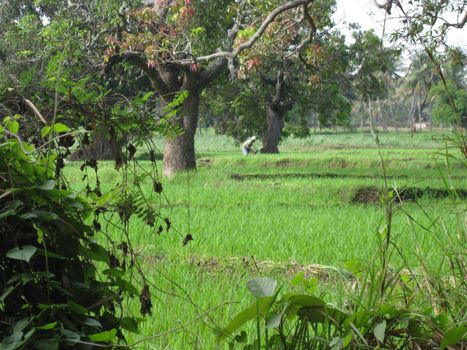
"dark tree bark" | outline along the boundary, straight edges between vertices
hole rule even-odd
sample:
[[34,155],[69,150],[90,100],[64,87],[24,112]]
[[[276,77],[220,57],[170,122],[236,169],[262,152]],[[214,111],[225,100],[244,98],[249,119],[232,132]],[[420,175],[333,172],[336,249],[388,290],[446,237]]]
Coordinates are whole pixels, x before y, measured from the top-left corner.
[[189,94],[183,105],[182,111],[183,115],[172,122],[174,126],[181,127],[184,131],[182,134],[172,138],[169,137],[165,139],[164,146],[164,154],[163,158],[164,166],[164,175],[169,176],[181,171],[192,170],[196,168],[194,140],[198,121],[199,101],[199,93],[196,88],[188,92]]
[[266,108],[267,125],[267,129],[262,139],[262,145],[261,153],[279,153],[278,147],[280,139],[282,129],[284,125],[280,111],[281,110],[276,109],[272,103],[267,103]]
[[290,103],[284,103],[285,76],[283,71],[279,70],[275,79],[263,76],[262,78],[265,83],[274,85],[274,95],[270,97],[266,100],[266,108],[267,128],[265,134],[263,135],[261,153],[279,153],[278,147],[282,130],[284,126],[283,117],[284,113],[293,105]]

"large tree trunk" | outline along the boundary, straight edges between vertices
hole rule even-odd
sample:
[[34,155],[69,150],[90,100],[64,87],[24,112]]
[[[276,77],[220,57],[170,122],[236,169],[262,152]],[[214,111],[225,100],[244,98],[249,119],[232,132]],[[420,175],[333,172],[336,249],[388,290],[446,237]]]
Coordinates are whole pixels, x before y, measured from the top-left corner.
[[184,102],[183,107],[183,116],[178,119],[171,121],[174,127],[182,128],[185,132],[175,137],[168,137],[165,139],[164,148],[163,164],[164,168],[163,172],[165,176],[170,176],[178,172],[183,171],[196,169],[196,163],[194,141],[198,121],[199,99],[199,93],[197,90],[189,91],[189,95]]
[[289,103],[284,103],[285,75],[283,71],[279,70],[275,78],[263,77],[263,81],[266,83],[274,86],[274,94],[270,98],[266,99],[266,109],[267,129],[262,139],[262,146],[261,153],[279,153],[278,147],[282,130],[284,126],[284,123],[282,117],[287,110],[291,108],[294,105]]
[[122,147],[124,143],[122,140],[117,140],[117,139],[113,130],[106,130],[101,128],[93,131],[90,144],[85,145],[70,155],[69,159],[74,161],[77,160],[114,160],[120,164],[123,160],[123,156]]
[[280,139],[282,129],[284,125],[281,115],[280,110],[275,109],[272,103],[266,103],[267,129],[263,137],[262,142],[263,146],[260,153],[279,153],[278,147]]

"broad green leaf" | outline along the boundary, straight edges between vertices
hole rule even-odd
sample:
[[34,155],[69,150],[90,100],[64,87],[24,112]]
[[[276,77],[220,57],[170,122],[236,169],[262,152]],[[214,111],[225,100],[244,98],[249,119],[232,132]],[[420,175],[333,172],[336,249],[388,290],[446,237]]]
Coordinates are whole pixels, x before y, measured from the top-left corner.
[[52,190],[55,186],[55,180],[47,180],[36,188],[43,190],[48,191]]
[[109,342],[115,339],[116,333],[117,333],[116,329],[112,329],[112,330],[93,334],[89,335],[89,339],[94,342]]
[[71,312],[78,314],[84,315],[86,314],[88,310],[85,307],[78,304],[71,300],[68,301],[68,306]]
[[13,286],[8,286],[10,287],[6,288],[0,296],[0,303],[2,303],[11,292],[15,290],[15,287]]
[[238,314],[237,315],[221,332],[221,338],[227,337],[228,336],[232,334],[238,329],[246,323],[251,320],[255,318],[256,314],[256,303],[255,303],[249,307]]
[[134,285],[127,281],[122,279],[118,280],[117,279],[116,283],[121,289],[122,290],[129,293],[131,295],[137,295],[139,294],[138,291]]
[[62,330],[62,333],[67,341],[68,342],[74,344],[81,339],[81,337],[78,333],[71,331],[64,329],[66,330]]
[[124,317],[121,322],[121,326],[125,329],[131,332],[135,333],[139,333],[138,322],[134,318],[128,317]]
[[19,123],[15,120],[10,120],[5,123],[6,128],[12,133],[15,134],[17,134],[19,130]]
[[35,215],[40,219],[46,221],[53,221],[57,219],[58,217],[57,213],[45,211],[39,210],[33,210],[31,213]]
[[69,131],[70,129],[69,127],[61,123],[55,123],[53,126],[53,131],[56,133],[60,133]]
[[109,263],[110,259],[110,257],[106,249],[101,246],[97,244],[90,244],[89,248],[81,246],[80,245],[79,251],[82,255],[92,260],[99,261],[107,263]]
[[312,306],[310,307],[317,306],[325,306],[326,304],[324,301],[319,298],[309,295],[293,295],[288,299],[291,305],[292,304],[300,307],[307,306]]
[[388,304],[383,304],[378,307],[378,311],[380,315],[384,315],[390,318],[392,318],[394,317],[400,312],[397,308],[392,305]]
[[276,314],[269,319],[266,324],[266,327],[269,329],[279,327],[280,324],[286,310],[286,308],[284,308],[280,313]]
[[112,269],[107,269],[103,271],[104,274],[110,277],[121,278],[124,276],[124,272],[123,271],[111,268]]
[[37,250],[37,248],[33,246],[29,245],[26,245],[21,247],[16,247],[8,251],[6,255],[9,258],[29,262],[31,258],[35,253]]
[[222,339],[233,334],[235,332],[242,326],[249,321],[253,319],[257,316],[257,309],[261,315],[266,314],[274,300],[274,297],[270,297],[258,298],[257,302],[256,302],[251,305],[246,309],[241,312],[221,331],[220,338]]
[[47,136],[50,132],[51,128],[50,126],[45,126],[41,129],[40,134],[42,138],[43,138]]
[[16,323],[13,328],[13,333],[17,333],[21,332],[28,326],[32,319],[24,318],[16,322]]
[[21,214],[20,217],[20,218],[25,220],[37,218],[37,215],[33,213],[28,212],[28,213]]
[[16,200],[12,200],[6,204],[3,210],[3,211],[0,212],[0,219],[2,219],[8,217],[17,213],[18,209],[23,203],[22,201]]
[[383,321],[376,325],[373,331],[374,334],[376,338],[380,343],[384,343],[386,327],[386,320],[383,320]]
[[18,332],[14,333],[8,337],[4,338],[2,342],[0,344],[0,349],[3,350],[14,350],[18,348],[19,348],[22,343],[23,333],[21,332]]
[[462,340],[463,340],[465,335],[467,331],[467,327],[463,326],[459,326],[454,328],[453,328],[447,332],[444,336],[443,340],[441,341],[440,348],[442,350],[449,346],[454,345],[458,343]]
[[254,278],[256,279],[252,279],[247,282],[247,287],[250,292],[257,298],[262,297],[269,297],[274,295],[277,284],[277,283],[274,279],[268,278]]
[[92,318],[87,318],[82,322],[87,326],[97,328],[103,328],[102,324],[99,321]]
[[35,331],[35,329],[32,329],[26,333],[23,338],[23,342],[25,342],[32,336]]

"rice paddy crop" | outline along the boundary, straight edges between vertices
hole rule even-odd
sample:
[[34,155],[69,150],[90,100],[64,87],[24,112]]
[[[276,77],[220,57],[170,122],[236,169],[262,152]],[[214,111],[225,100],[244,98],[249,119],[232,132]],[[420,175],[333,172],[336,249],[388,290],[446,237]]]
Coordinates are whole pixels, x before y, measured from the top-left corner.
[[[273,276],[287,284],[296,273],[306,272],[308,278],[316,278],[317,292],[326,294],[330,300],[339,303],[345,286],[339,278],[320,273],[322,267],[346,268],[347,261],[372,259],[375,255],[376,235],[384,220],[384,211],[378,201],[355,201],[355,193],[361,188],[380,188],[384,183],[379,152],[368,134],[312,135],[309,139],[285,141],[282,154],[243,157],[231,139],[206,132],[198,137],[198,170],[162,180],[167,201],[160,205],[161,212],[171,220],[175,229],[157,236],[136,218],[132,223],[132,239],[148,277],[160,290],[155,292],[154,314],[143,323],[141,333],[147,336],[173,329],[199,317],[195,322],[186,327],[144,343],[142,349],[224,349],[227,345],[217,343],[214,328],[224,325],[241,307],[240,303],[246,298],[245,283],[252,276]],[[398,192],[408,187],[420,189],[418,197],[396,207],[393,225],[394,242],[406,259],[405,263],[413,269],[419,268],[416,251],[424,256],[431,268],[436,269],[444,259],[441,241],[421,228],[431,226],[433,217],[449,231],[455,231],[459,225],[457,212],[453,211],[453,205],[466,209],[464,196],[442,195],[434,196],[432,191],[445,189],[446,182],[461,194],[467,190],[465,164],[452,158],[448,165],[442,155],[444,146],[436,142],[437,134],[400,134],[380,134],[383,159],[387,167],[388,183]],[[101,182],[109,189],[118,177],[111,162],[100,162]],[[79,186],[81,175],[77,166],[71,165],[68,171],[73,185]],[[230,302],[200,318],[200,313],[224,302]],[[393,256],[391,262],[395,267],[402,263],[400,256]],[[184,246],[181,240],[189,233],[194,239]],[[152,192],[152,184],[142,184],[149,197]],[[143,150],[140,154],[141,164],[145,164]],[[136,304],[129,301],[128,308],[136,308]]]

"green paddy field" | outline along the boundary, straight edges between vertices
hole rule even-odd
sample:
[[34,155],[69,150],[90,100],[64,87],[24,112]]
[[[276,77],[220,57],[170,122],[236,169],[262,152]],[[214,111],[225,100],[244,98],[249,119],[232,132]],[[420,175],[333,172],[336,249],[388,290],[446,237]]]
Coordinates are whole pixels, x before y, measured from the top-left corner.
[[[381,148],[376,147],[374,136],[366,133],[314,134],[306,139],[288,139],[280,146],[281,154],[244,156],[231,139],[204,131],[197,139],[198,170],[169,179],[160,177],[164,190],[162,198],[153,192],[151,183],[142,183],[142,187],[164,216],[169,218],[174,228],[159,235],[136,218],[132,221],[131,238],[146,277],[155,285],[153,314],[140,326],[141,336],[129,334],[130,344],[146,336],[167,333],[139,344],[138,349],[228,349],[227,344],[217,342],[216,329],[223,326],[252,300],[244,286],[251,277],[264,276],[276,278],[285,290],[304,289],[340,306],[349,302],[350,285],[346,271],[360,262],[367,262],[377,258],[379,229],[384,225],[385,213],[380,197],[385,181],[395,200],[392,229],[393,241],[399,252],[390,258],[394,270],[403,265],[415,270],[424,265],[426,270],[442,273],[445,260],[447,239],[459,239],[459,248],[465,251],[467,181],[466,165],[457,150],[444,143],[442,133],[379,133]],[[100,162],[100,179],[104,189],[111,189],[120,179],[111,162]],[[68,168],[70,181],[79,187],[81,175],[78,164]],[[298,274],[309,282],[306,288],[294,283]],[[143,149],[137,154],[143,167],[149,165]],[[129,310],[137,309],[137,299],[127,305]],[[194,239],[184,246],[183,240],[189,233]],[[383,176],[383,163],[387,177]]]

